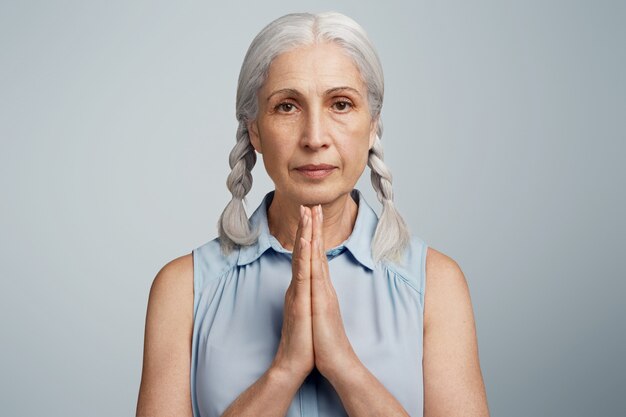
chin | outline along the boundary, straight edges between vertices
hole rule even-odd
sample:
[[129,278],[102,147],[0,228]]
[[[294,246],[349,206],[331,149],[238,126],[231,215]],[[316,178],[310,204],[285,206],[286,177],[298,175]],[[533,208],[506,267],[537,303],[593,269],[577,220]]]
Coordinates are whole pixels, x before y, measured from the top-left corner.
[[330,203],[345,194],[349,194],[353,187],[346,190],[345,187],[334,186],[323,184],[319,184],[311,186],[296,186],[293,191],[292,198],[301,204],[309,206],[320,204],[325,204]]

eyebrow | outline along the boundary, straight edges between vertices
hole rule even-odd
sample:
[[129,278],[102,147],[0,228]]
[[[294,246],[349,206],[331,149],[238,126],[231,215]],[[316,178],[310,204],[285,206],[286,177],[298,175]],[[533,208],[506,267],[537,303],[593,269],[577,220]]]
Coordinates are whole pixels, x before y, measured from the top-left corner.
[[[339,86],[341,87],[336,87],[329,89],[324,92],[324,95],[328,95],[344,91],[349,91],[356,94],[361,98],[361,93],[354,88],[347,86]],[[302,95],[298,90],[290,88],[285,88],[283,89],[277,90],[273,92],[268,96],[267,101],[269,101],[274,95],[282,93],[286,93],[290,95],[294,95],[298,96]]]

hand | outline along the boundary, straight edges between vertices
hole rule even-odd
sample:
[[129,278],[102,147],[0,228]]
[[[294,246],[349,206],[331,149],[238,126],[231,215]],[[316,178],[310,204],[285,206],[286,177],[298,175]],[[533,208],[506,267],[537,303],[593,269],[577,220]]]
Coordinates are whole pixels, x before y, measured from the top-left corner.
[[324,248],[323,227],[323,216],[321,206],[315,206],[312,211],[311,270],[311,291],[313,338],[315,365],[321,374],[331,380],[336,375],[359,363],[357,355],[353,350],[345,331],[341,317],[339,303],[333,286],[330,277],[326,253]]
[[315,366],[312,333],[311,300],[311,249],[310,244],[312,233],[312,224],[310,210],[305,207],[301,206],[301,216],[296,235],[292,257],[292,280],[286,292],[283,315],[283,322],[280,341],[277,352],[272,365],[303,381]]

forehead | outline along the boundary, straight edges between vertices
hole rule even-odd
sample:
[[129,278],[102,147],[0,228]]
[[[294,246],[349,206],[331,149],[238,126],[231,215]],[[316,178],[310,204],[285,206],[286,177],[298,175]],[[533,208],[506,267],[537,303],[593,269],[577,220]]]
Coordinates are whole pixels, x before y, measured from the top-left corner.
[[365,96],[365,86],[358,68],[350,56],[338,45],[332,42],[327,42],[298,47],[277,56],[271,63],[267,77],[261,91],[267,94],[276,89],[289,88],[295,88],[309,91],[313,89],[323,91],[340,86],[346,86],[355,88]]

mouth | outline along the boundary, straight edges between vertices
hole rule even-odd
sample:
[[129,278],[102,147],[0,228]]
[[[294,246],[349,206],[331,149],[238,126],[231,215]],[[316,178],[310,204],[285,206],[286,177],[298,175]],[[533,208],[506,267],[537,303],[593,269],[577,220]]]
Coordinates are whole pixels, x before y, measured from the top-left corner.
[[331,165],[325,164],[307,164],[309,165],[304,165],[297,168],[296,167],[296,171],[306,177],[316,179],[323,178],[331,174],[337,167]]

